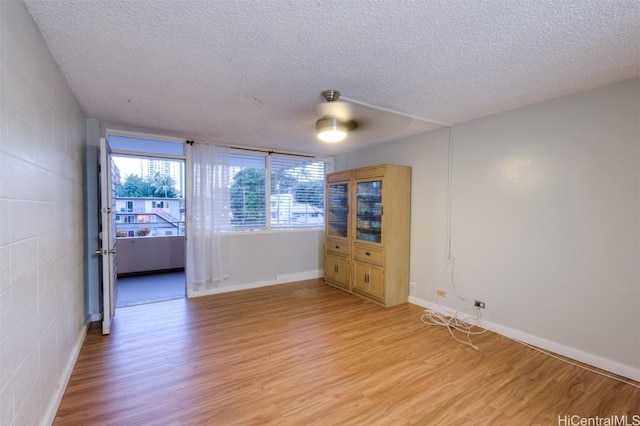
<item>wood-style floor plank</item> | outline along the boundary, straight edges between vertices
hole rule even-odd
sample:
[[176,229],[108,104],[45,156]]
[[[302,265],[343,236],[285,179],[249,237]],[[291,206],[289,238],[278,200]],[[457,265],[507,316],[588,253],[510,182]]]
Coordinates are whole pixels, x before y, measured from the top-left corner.
[[572,366],[490,332],[473,337],[480,353],[455,342],[445,329],[421,323],[422,308],[409,304],[384,308],[327,286],[320,279],[198,298],[118,309],[110,336],[101,336],[98,324],[91,326],[56,417],[54,425],[399,425],[408,424],[431,425],[467,424],[480,425],[558,425],[558,416],[575,415],[586,418],[627,415],[630,422],[640,411],[640,389]]

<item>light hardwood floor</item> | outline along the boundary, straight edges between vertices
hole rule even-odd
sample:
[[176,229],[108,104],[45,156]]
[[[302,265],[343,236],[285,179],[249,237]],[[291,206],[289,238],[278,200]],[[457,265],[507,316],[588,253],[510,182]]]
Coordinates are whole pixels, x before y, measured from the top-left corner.
[[53,425],[398,425],[409,424],[432,425],[559,425],[558,416],[575,415],[584,417],[628,415],[628,422],[640,413],[640,389],[561,362],[491,332],[472,339],[480,348],[480,353],[454,342],[446,330],[421,323],[422,308],[408,303],[387,309],[325,285],[321,279],[300,282],[199,298],[123,308],[117,311],[111,336],[103,337],[97,324],[91,326]]

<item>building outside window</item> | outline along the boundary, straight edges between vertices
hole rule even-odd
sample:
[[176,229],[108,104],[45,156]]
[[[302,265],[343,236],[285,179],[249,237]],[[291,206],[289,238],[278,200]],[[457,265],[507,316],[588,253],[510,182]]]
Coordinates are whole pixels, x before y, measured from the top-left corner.
[[112,158],[119,171],[119,177],[116,172],[116,237],[121,238],[140,238],[185,235],[184,220],[184,161],[180,160],[138,157],[114,154]]

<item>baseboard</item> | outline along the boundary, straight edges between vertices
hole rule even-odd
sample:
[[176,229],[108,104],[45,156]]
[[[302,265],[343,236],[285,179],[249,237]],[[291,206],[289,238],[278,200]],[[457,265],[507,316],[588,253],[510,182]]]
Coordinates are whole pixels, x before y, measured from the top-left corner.
[[200,291],[193,291],[187,287],[187,297],[190,298],[230,292],[250,289],[282,284],[298,281],[321,278],[325,275],[323,270],[314,270],[295,273],[276,275],[275,279],[266,281],[247,283],[230,286],[213,288]]
[[324,277],[324,270],[311,270],[313,271],[308,271],[278,275],[276,277],[276,281],[281,284],[286,283],[320,278]]
[[[640,370],[611,360],[594,355],[551,341],[489,321],[481,320],[478,325],[489,330],[514,340],[520,341],[531,345],[566,357],[592,366],[635,381],[640,381]],[[410,296],[408,301],[413,304],[439,312],[445,315],[451,315],[455,313],[452,309],[446,308],[440,305],[432,303],[422,299]]]
[[53,396],[49,404],[42,417],[47,425],[52,425],[61,402],[75,365],[86,336],[88,331],[89,323],[86,323],[81,330],[77,338],[71,354],[66,363],[62,372],[63,373]]

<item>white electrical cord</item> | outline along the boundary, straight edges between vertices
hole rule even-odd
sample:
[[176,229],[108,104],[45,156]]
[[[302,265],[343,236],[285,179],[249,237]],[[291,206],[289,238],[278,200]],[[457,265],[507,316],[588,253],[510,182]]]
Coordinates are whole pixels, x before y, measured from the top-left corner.
[[[426,324],[446,327],[450,334],[458,342],[467,345],[479,352],[479,348],[471,342],[471,335],[484,334],[487,330],[471,323],[464,319],[459,317],[458,311],[452,316],[447,316],[430,309],[426,309],[421,318],[422,322]],[[475,309],[475,322],[480,322],[480,310],[470,301],[459,295],[456,286],[453,274],[454,264],[455,258],[451,256],[449,270],[449,276],[454,293],[457,298],[465,302]],[[453,332],[454,330],[466,334],[466,341],[458,339]]]
[[340,96],[342,100],[369,108],[374,109],[396,115],[405,117],[410,119],[424,122],[438,125],[446,127],[451,127],[451,124],[449,124],[434,120],[429,118],[425,118],[391,109],[371,104],[353,99],[345,96]]
[[[479,348],[470,341],[470,336],[484,333],[488,330],[475,326],[460,318],[458,318],[457,313],[454,317],[444,315],[430,309],[425,309],[424,313],[420,319],[426,324],[446,327],[453,338],[458,342],[469,346],[479,352]],[[466,334],[466,341],[458,339],[454,334],[454,330]]]
[[479,319],[479,310],[475,305],[475,304],[463,297],[459,295],[457,289],[453,273],[455,261],[455,257],[451,256],[449,270],[449,276],[452,287],[457,298],[465,302],[470,305],[470,306],[475,308],[476,314],[477,319]]

